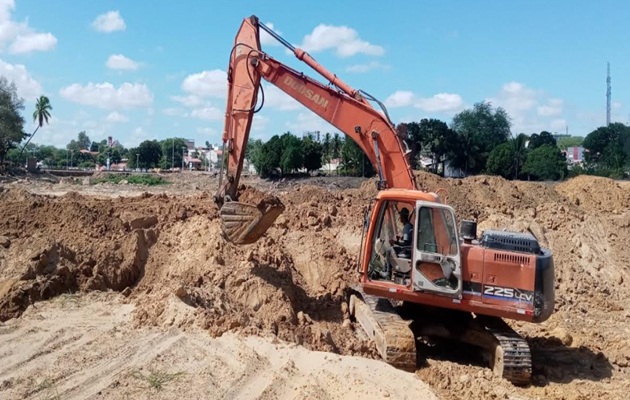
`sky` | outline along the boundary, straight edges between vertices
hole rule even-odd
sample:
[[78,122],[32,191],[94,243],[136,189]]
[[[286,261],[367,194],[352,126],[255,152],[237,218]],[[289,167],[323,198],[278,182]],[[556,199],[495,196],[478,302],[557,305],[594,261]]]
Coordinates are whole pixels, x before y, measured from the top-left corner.
[[[390,1],[222,1],[202,0],[170,1],[0,0],[0,74],[16,83],[19,95],[25,99],[26,132],[34,130],[32,114],[37,96],[48,95],[53,108],[51,122],[38,132],[32,142],[63,147],[82,130],[95,142],[111,136],[127,147],[137,146],[141,141],[174,137],[194,138],[196,144],[220,144],[227,88],[226,73],[230,51],[242,19],[254,15],[289,42],[309,52],[317,61],[352,87],[366,91],[384,103],[394,124],[436,117],[450,124],[454,115],[480,101],[490,101],[494,107],[504,107],[511,117],[513,134],[546,131],[583,136],[606,123],[606,67],[610,61],[612,81],[612,121],[630,124],[630,1],[585,2],[563,1]],[[264,108],[255,116],[250,137],[265,140],[288,131],[300,136],[306,131],[337,132],[336,129],[273,86],[263,82],[266,98]],[[326,84],[323,78],[289,53],[270,36],[262,36],[262,51]]]

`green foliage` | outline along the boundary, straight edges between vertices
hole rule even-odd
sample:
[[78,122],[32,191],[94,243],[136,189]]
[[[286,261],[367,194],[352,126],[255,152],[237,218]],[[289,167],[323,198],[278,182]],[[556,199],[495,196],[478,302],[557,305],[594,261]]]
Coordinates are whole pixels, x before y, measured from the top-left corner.
[[283,149],[280,165],[284,175],[285,174],[294,172],[302,166],[303,162],[302,154],[301,150],[299,146],[292,145],[287,148]]
[[515,154],[514,147],[511,143],[507,142],[501,144],[493,149],[489,154],[486,169],[489,174],[499,175],[507,179],[513,177],[515,165]]
[[486,165],[489,154],[495,147],[507,141],[510,135],[510,120],[506,111],[500,107],[494,110],[489,102],[474,103],[473,109],[467,109],[455,115],[451,127],[456,133],[452,146],[448,152],[452,160],[452,167],[461,168],[467,173],[480,173]]
[[322,145],[308,136],[307,136],[302,139],[302,167],[307,170],[308,173],[318,170],[322,167],[322,161],[323,149]]
[[[156,165],[164,169],[177,168],[181,168],[183,159],[182,148],[187,146],[186,141],[182,138],[169,138],[159,142],[161,149],[162,159]],[[140,161],[141,166],[145,164]],[[142,158],[141,154],[140,158]]]
[[[128,166],[131,168],[155,168],[160,166],[160,161],[162,157],[162,148],[160,144],[157,140],[145,140],[137,147],[129,150],[129,162]],[[136,157],[139,153],[139,164],[136,166]]]
[[169,182],[160,176],[152,175],[148,174],[144,175],[128,175],[124,174],[112,173],[113,174],[108,174],[103,177],[92,180],[92,184],[103,183],[111,183],[118,184],[125,179],[129,184],[135,184],[153,186],[158,185],[169,184]]
[[557,145],[561,150],[565,150],[569,147],[572,147],[581,146],[584,140],[584,137],[575,137],[571,136],[573,137],[561,137],[557,139]]
[[341,163],[339,167],[342,173],[353,176],[359,176],[370,177],[375,174],[374,168],[368,158],[363,151],[353,140],[348,137],[345,137],[341,149]]
[[455,140],[456,136],[455,132],[444,122],[437,119],[421,119],[419,126],[419,134],[422,139],[421,144],[423,148],[430,153],[433,161],[433,172],[437,173],[439,163],[444,163],[446,154],[452,149],[452,145]]
[[280,165],[282,153],[282,141],[278,135],[274,135],[272,138],[261,146],[253,160],[254,166],[262,178],[267,178],[271,176],[276,169],[280,168]]
[[24,100],[17,95],[17,88],[14,82],[9,83],[5,76],[0,76],[0,169],[4,164],[5,158],[7,153],[10,149],[14,148],[27,136],[24,132],[24,125],[25,121],[21,113],[24,108]]
[[606,127],[600,127],[588,134],[584,140],[583,145],[585,149],[584,157],[586,162],[596,168],[605,169],[612,171],[623,171],[627,166],[630,161],[630,128],[621,123],[612,123]]
[[419,169],[419,155],[423,145],[424,137],[419,123],[415,122],[410,122],[408,123],[402,123],[397,126],[396,129],[398,136],[407,143],[410,149],[409,161],[413,169]]
[[50,117],[51,119],[50,111],[52,107],[48,98],[42,95],[37,100],[35,105],[35,109],[33,113],[33,121],[38,123],[37,124],[36,128],[20,151],[20,156],[27,146],[28,145],[39,128],[43,126],[44,122],[48,124]]
[[534,150],[541,146],[546,145],[557,146],[556,141],[552,134],[546,131],[543,131],[539,134],[532,134],[529,138],[529,142],[527,148],[531,150]]
[[568,175],[568,170],[566,160],[558,147],[550,144],[545,144],[529,152],[523,167],[523,172],[538,180],[557,180],[562,179]]

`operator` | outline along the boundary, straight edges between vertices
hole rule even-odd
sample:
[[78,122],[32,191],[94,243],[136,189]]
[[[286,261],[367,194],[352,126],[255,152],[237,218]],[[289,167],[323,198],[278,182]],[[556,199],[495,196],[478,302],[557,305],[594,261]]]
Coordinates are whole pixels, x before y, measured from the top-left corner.
[[402,238],[397,239],[399,240],[390,239],[390,244],[400,246],[410,246],[412,241],[413,233],[413,226],[409,220],[409,211],[407,208],[403,208],[399,214],[401,223],[403,224],[403,231]]

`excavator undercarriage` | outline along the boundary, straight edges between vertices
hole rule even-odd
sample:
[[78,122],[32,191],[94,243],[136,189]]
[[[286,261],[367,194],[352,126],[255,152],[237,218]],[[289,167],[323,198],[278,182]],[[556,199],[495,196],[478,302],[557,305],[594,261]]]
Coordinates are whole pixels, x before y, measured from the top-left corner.
[[385,362],[397,368],[409,371],[415,371],[422,354],[418,354],[418,342],[424,338],[452,340],[474,346],[482,350],[488,367],[496,374],[516,385],[527,385],[530,381],[532,368],[530,350],[527,341],[520,336],[501,319],[496,317],[484,317],[473,318],[469,313],[457,312],[444,313],[442,309],[439,314],[419,305],[406,303],[396,304],[388,299],[365,294],[360,287],[354,287],[349,294],[349,310],[351,315],[375,344],[377,350]]

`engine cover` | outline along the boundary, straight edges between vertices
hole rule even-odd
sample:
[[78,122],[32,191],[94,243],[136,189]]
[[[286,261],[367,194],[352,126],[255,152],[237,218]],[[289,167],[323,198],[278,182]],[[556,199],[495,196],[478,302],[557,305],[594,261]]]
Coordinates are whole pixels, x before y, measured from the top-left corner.
[[491,230],[487,230],[482,233],[480,244],[485,247],[493,249],[520,252],[539,255],[541,252],[541,248],[536,238],[532,234],[507,231]]

